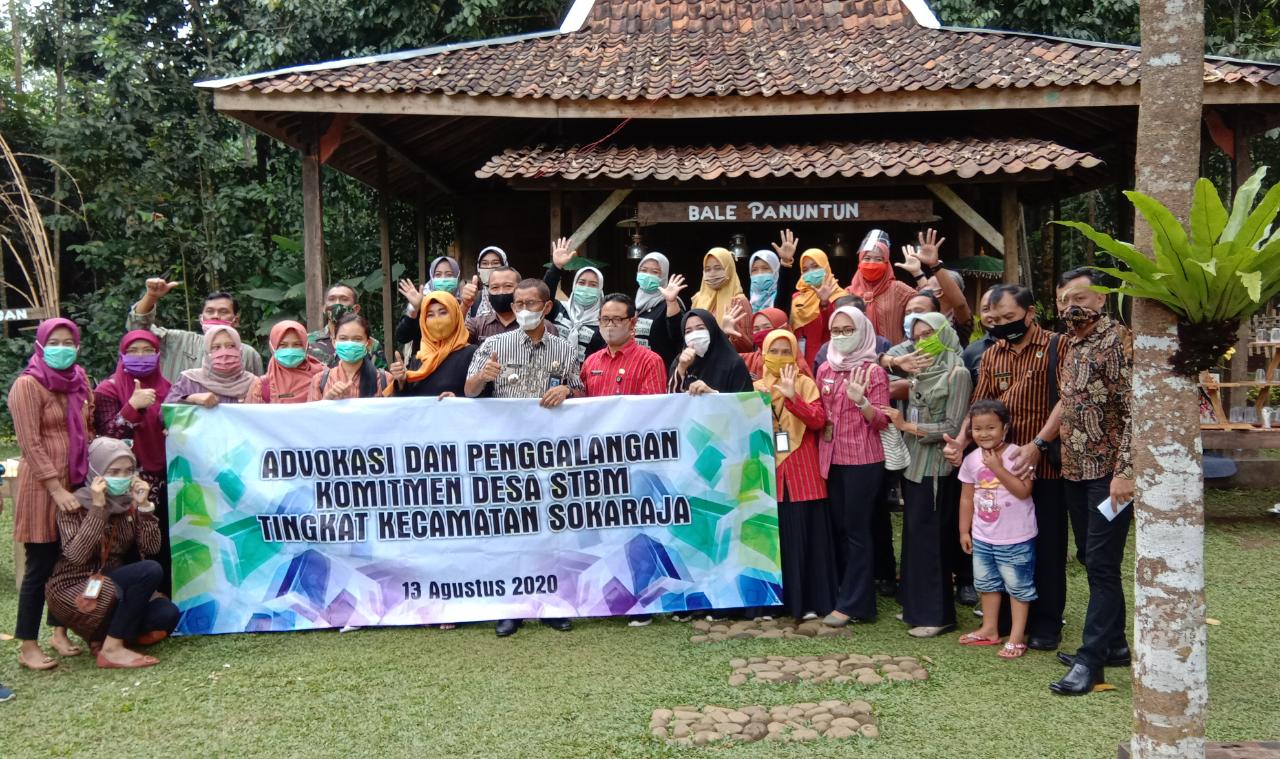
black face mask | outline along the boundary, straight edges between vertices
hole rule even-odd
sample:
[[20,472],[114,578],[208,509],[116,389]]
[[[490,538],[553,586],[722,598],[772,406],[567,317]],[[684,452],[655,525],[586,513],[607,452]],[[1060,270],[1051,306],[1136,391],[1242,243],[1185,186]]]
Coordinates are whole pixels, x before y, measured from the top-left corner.
[[1029,326],[1025,322],[1025,315],[1022,320],[1015,321],[997,325],[993,325],[988,331],[994,338],[1007,341],[1012,343],[1016,342],[1026,335],[1029,330]]
[[511,313],[514,293],[497,294],[491,293],[488,295],[490,303],[496,312],[501,313]]

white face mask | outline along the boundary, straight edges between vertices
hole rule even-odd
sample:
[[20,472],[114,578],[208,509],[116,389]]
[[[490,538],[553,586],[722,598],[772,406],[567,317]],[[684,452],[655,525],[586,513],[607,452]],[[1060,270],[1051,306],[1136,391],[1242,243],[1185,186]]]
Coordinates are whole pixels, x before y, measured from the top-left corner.
[[858,335],[855,333],[850,335],[833,336],[830,341],[831,347],[841,354],[846,355],[854,351],[858,343]]
[[711,338],[709,332],[705,329],[700,329],[689,332],[685,334],[685,343],[687,347],[693,348],[696,354],[700,357],[704,356],[709,348]]
[[600,330],[602,337],[608,345],[615,346],[621,346],[630,338],[630,328],[627,326],[615,326],[613,327],[601,327]]
[[543,313],[535,311],[522,310],[515,313],[516,321],[519,327],[526,332],[535,330],[543,321]]
[[480,268],[478,271],[478,275],[482,284],[486,286],[488,285],[491,273],[492,273],[493,269]]

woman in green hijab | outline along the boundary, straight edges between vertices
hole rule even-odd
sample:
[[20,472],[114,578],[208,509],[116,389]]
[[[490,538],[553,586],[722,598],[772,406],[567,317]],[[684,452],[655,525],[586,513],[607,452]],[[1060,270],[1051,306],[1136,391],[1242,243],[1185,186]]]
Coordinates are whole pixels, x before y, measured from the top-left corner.
[[961,359],[959,340],[944,314],[922,313],[909,316],[905,325],[917,351],[929,354],[934,360],[911,377],[906,415],[889,408],[885,412],[903,434],[911,461],[902,478],[904,510],[899,598],[903,608],[902,620],[910,626],[909,634],[915,637],[933,637],[954,628],[956,623],[949,555],[958,548],[958,487],[954,470],[943,458],[944,435],[957,436],[969,404],[973,383]]

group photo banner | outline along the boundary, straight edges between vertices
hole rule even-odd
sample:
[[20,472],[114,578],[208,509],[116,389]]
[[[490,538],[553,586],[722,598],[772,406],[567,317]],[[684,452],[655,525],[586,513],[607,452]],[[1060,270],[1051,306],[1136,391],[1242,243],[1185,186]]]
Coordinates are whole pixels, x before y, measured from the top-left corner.
[[164,406],[174,600],[182,613],[177,634],[190,635],[449,623],[503,619],[611,616],[775,605],[782,601],[771,408],[760,393],[738,394],[637,396],[570,400],[554,410],[541,408],[537,400],[403,398],[285,405]]

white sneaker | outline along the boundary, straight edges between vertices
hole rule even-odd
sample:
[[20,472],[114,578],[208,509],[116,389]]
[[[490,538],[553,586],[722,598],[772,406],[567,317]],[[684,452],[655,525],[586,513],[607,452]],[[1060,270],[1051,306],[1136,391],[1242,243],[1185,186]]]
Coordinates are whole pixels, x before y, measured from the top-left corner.
[[645,615],[645,616],[633,618],[628,622],[628,626],[635,628],[644,627],[650,625],[652,621],[652,616]]
[[806,621],[813,620],[818,618],[815,612],[807,612],[802,616],[802,621]]
[[340,633],[345,633],[353,631],[357,631],[362,628],[359,626],[347,625],[340,629]]

